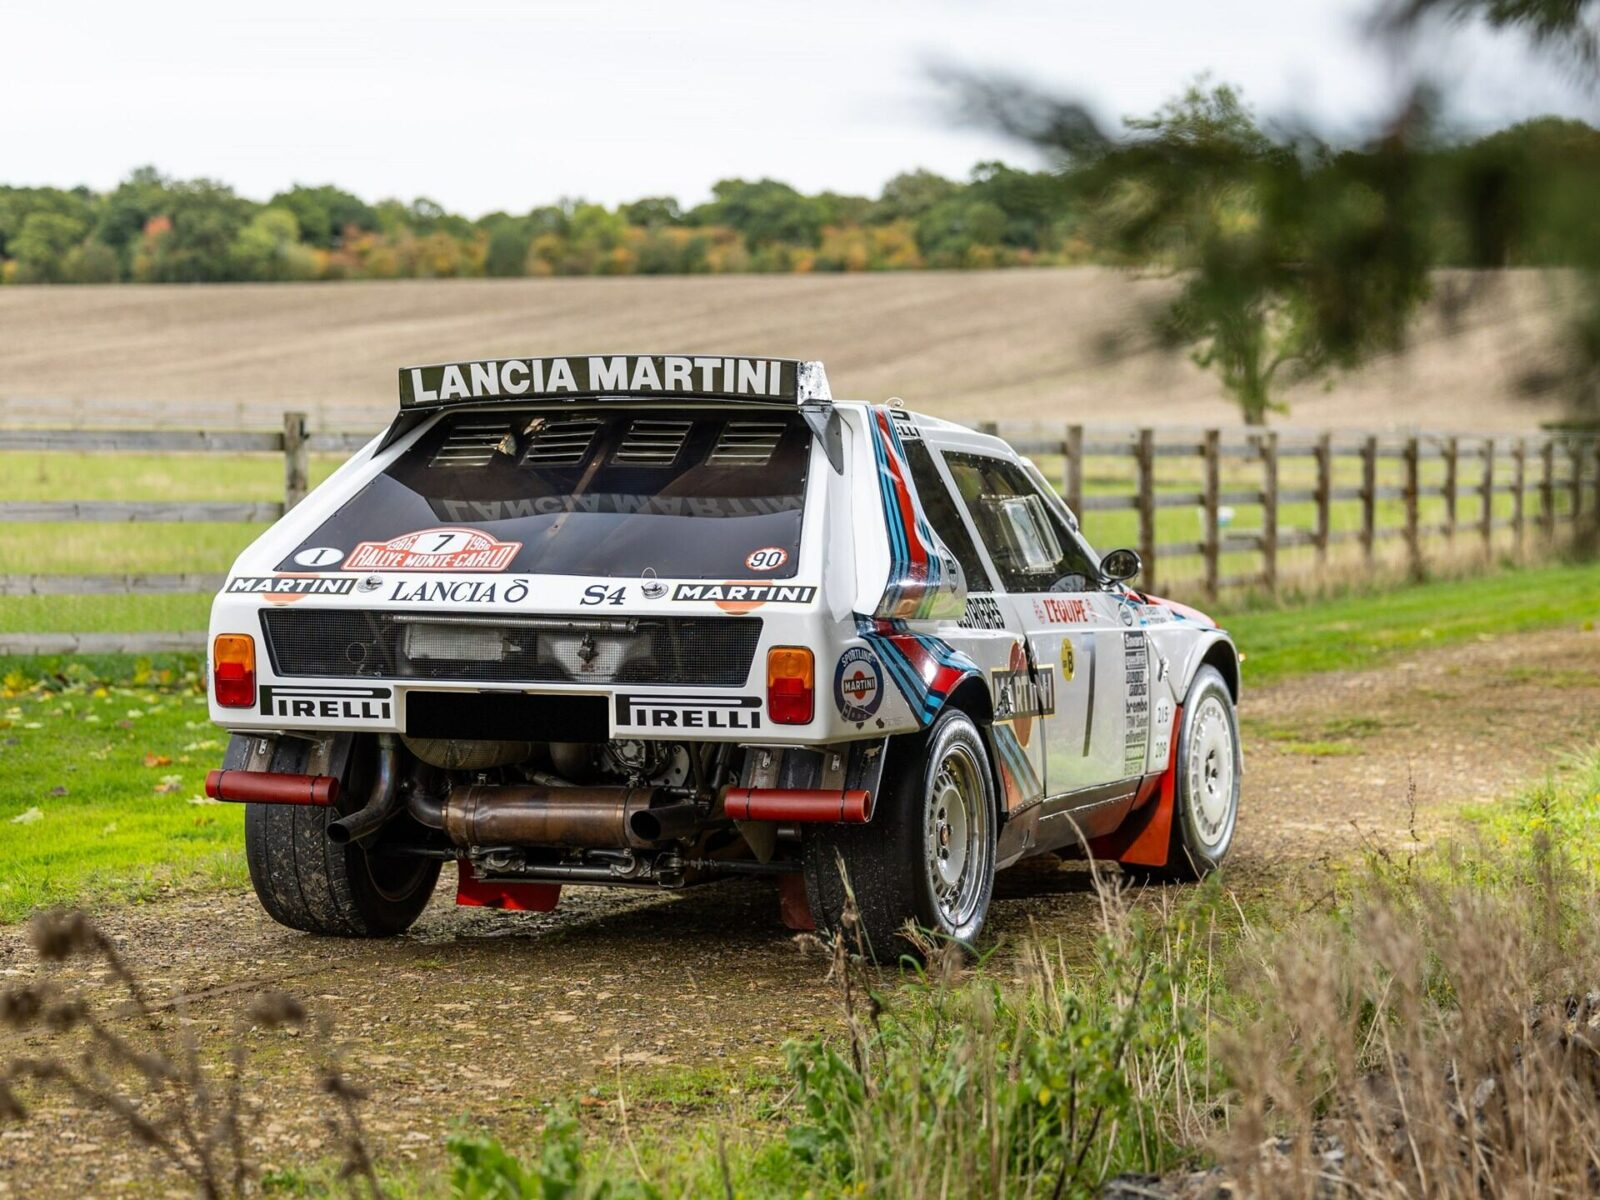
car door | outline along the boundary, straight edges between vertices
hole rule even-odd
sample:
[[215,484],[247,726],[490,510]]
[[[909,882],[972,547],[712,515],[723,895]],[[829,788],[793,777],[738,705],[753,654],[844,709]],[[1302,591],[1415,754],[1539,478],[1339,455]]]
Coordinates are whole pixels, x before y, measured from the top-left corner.
[[[1068,526],[1052,497],[1047,497],[1018,461],[983,454],[946,452],[946,464],[1004,590],[1004,599],[1026,636],[1034,693],[1024,698],[1038,705],[1044,732],[1044,784],[1056,810],[1103,802],[1121,781],[1141,773],[1147,722],[1139,722],[1123,701],[1132,688],[1147,705],[1143,635],[1124,627],[1119,598],[1100,587],[1098,570],[1081,539]],[[1130,772],[1136,748],[1139,761]]]

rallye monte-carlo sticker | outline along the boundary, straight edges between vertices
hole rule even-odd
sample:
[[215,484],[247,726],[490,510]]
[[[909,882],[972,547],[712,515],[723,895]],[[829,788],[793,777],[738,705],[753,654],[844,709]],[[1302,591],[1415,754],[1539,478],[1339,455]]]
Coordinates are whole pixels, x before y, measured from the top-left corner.
[[342,566],[346,571],[503,571],[521,548],[522,542],[503,542],[482,531],[460,527],[439,527],[412,532],[381,542],[361,542],[353,549]]

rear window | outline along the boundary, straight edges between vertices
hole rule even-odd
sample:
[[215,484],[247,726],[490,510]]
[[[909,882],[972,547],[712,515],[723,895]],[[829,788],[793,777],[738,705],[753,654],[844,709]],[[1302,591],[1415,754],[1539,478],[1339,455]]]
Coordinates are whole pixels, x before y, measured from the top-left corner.
[[[579,409],[564,412],[523,410],[448,413],[381,475],[366,485],[280,565],[280,570],[330,569],[365,570],[375,559],[372,543],[384,544],[423,530],[478,531],[502,546],[521,543],[509,557],[456,560],[490,563],[495,570],[566,575],[637,576],[651,570],[658,576],[726,580],[791,577],[796,573],[811,435],[797,414]],[[449,558],[418,559],[431,548],[425,537],[389,560],[412,564],[378,569],[451,569]],[[435,541],[466,544],[437,533]]]

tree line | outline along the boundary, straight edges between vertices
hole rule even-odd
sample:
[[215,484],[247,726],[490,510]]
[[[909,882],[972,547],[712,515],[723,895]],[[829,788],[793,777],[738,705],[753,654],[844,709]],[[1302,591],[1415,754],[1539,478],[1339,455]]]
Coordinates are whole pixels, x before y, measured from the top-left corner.
[[[707,202],[687,208],[671,197],[653,196],[611,207],[577,200],[469,219],[425,198],[370,202],[333,185],[296,185],[260,203],[213,179],[174,179],[145,166],[104,194],[87,188],[0,187],[0,283],[196,282],[957,269],[1090,263],[1192,265],[1198,228],[1225,231],[1262,220],[1284,187],[1315,187],[1317,180],[1298,168],[1269,178],[1256,170],[1271,143],[1230,89],[1190,93],[1151,118],[1127,123],[1132,139],[1089,153],[1060,134],[1044,140],[1055,165],[1038,172],[987,161],[960,182],[922,169],[897,175],[874,197],[825,192],[810,195],[773,179],[719,181]],[[1600,177],[1600,132],[1582,122],[1545,118],[1479,138],[1439,144],[1408,163],[1408,217],[1427,241],[1405,246],[1437,265],[1557,265],[1570,260],[1569,226],[1587,219]],[[1363,209],[1384,204],[1381,145],[1340,152],[1341,173],[1357,164],[1373,167],[1366,191],[1340,190],[1341,220],[1357,229]],[[1485,212],[1514,207],[1527,234],[1499,245],[1479,244]],[[1258,194],[1240,189],[1218,154],[1255,170]],[[1229,195],[1191,185],[1207,178],[1227,180]],[[1188,147],[1176,157],[1150,151],[1156,145]]]

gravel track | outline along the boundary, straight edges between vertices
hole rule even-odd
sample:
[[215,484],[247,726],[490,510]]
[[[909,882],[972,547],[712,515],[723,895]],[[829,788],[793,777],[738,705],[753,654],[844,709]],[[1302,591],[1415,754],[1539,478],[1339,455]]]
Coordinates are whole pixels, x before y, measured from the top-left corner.
[[[355,1077],[372,1090],[372,1140],[389,1160],[433,1159],[443,1130],[465,1113],[517,1141],[541,1121],[541,1102],[628,1074],[694,1067],[774,1068],[784,1039],[836,1028],[838,1017],[824,958],[806,951],[778,922],[775,892],[760,884],[735,882],[677,895],[571,888],[551,915],[507,914],[454,908],[448,877],[412,934],[385,944],[312,939],[275,926],[246,894],[206,895],[113,910],[100,919],[159,995],[178,994],[203,1037],[224,1038],[255,991],[285,987],[333,1015]],[[1275,887],[1297,865],[1345,852],[1361,838],[1392,846],[1449,835],[1460,803],[1493,799],[1559,763],[1562,752],[1600,737],[1600,634],[1569,629],[1479,641],[1406,657],[1380,669],[1331,673],[1249,690],[1242,709],[1247,753],[1244,801],[1232,878],[1250,891]],[[161,1195],[175,1185],[95,1119],[77,1120],[48,1100],[33,1123],[0,1128],[0,1196]],[[1095,925],[1095,902],[1083,867],[1047,859],[1007,871],[1001,878],[988,936],[1012,942],[1030,931],[1087,946]],[[274,1034],[254,1033],[258,1078],[250,1093],[266,1114],[261,1131],[269,1162],[284,1165],[313,1158],[322,1144],[320,1103],[310,1099],[308,1045]],[[21,928],[0,929],[0,981],[30,975],[35,965]],[[29,1051],[29,1038],[2,1031],[0,1061]],[[80,971],[91,993],[105,981]]]

